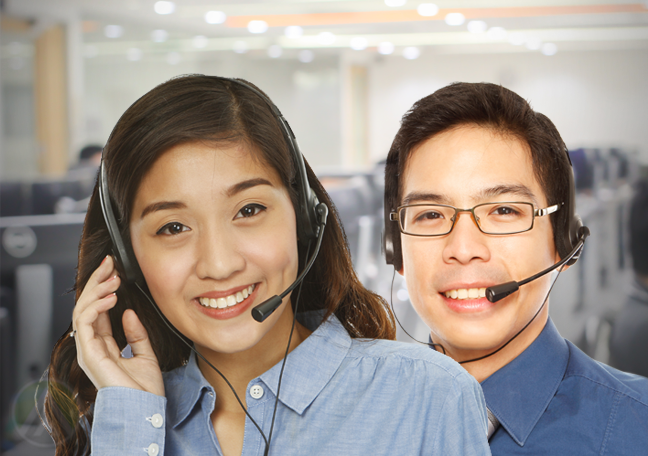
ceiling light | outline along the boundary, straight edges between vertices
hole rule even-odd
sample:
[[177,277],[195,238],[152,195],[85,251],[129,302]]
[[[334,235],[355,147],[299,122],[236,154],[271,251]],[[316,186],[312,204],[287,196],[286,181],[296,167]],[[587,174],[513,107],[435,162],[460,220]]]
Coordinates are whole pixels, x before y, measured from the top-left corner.
[[269,47],[267,52],[269,57],[272,58],[277,58],[281,56],[282,54],[282,49],[280,45],[276,44],[274,44]]
[[397,7],[405,5],[406,1],[407,0],[384,0],[384,2],[387,6],[392,7]]
[[292,39],[301,37],[303,35],[303,31],[302,27],[298,26],[289,26],[284,29],[284,35],[289,38],[293,38]]
[[300,50],[298,54],[298,58],[300,62],[304,63],[308,63],[312,62],[314,58],[314,54],[313,51],[309,50]]
[[247,43],[244,41],[235,41],[233,45],[233,49],[235,53],[237,53],[241,54],[246,53],[248,49],[247,47]]
[[526,38],[523,32],[512,32],[508,34],[508,40],[510,44],[515,45],[517,46],[522,45],[526,42]]
[[330,45],[334,43],[336,38],[334,34],[330,32],[323,32],[318,35],[317,39],[318,43],[322,44],[323,45]]
[[104,33],[106,37],[111,38],[118,38],[122,36],[123,34],[123,27],[119,25],[107,25],[104,29]]
[[465,22],[465,18],[463,14],[461,13],[448,13],[445,18],[445,22],[449,25],[453,26],[457,26],[461,25]]
[[249,22],[247,27],[249,32],[256,34],[258,34],[265,33],[268,29],[268,25],[265,21],[259,20],[253,20]]
[[405,47],[403,50],[403,57],[409,60],[413,60],[418,58],[420,55],[420,51],[418,47],[415,47],[411,46],[409,47]]
[[543,54],[549,56],[555,55],[557,51],[557,47],[556,44],[552,43],[544,43],[541,48],[542,55]]
[[192,45],[196,48],[204,48],[206,47],[208,43],[208,39],[207,37],[202,35],[197,35],[199,36],[195,36],[192,40]]
[[142,59],[143,53],[141,49],[137,48],[129,48],[126,54],[126,58],[130,61],[138,61]]
[[151,39],[155,42],[163,42],[167,40],[169,35],[167,31],[165,30],[159,29],[151,32]]
[[354,50],[365,50],[368,44],[367,40],[363,37],[355,37],[350,40],[350,47]]
[[479,20],[472,20],[474,21],[469,21],[467,25],[467,28],[470,33],[476,33],[474,34],[486,32],[485,31],[487,30],[487,26],[486,22]]
[[175,10],[175,3],[174,3],[170,1],[157,1],[154,5],[154,9],[157,14],[164,15],[172,14]]
[[177,65],[182,59],[181,55],[179,53],[175,52],[171,52],[167,54],[166,60],[168,64],[173,65]]
[[394,44],[390,42],[380,42],[378,46],[378,52],[383,55],[388,55],[393,53],[395,48]]
[[432,3],[422,3],[417,7],[417,11],[419,15],[426,17],[434,16],[438,13],[439,9],[437,5]]
[[506,38],[507,34],[506,30],[504,28],[500,27],[492,27],[488,30],[487,34],[490,39],[495,40],[502,40]]
[[205,21],[210,24],[221,24],[225,22],[226,18],[227,17],[225,13],[221,11],[208,11],[205,15]]

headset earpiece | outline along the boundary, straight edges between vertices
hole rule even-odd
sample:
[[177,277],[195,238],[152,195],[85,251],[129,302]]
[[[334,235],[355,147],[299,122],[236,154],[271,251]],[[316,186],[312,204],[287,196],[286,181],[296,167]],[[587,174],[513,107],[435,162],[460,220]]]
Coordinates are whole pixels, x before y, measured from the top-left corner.
[[142,276],[136,260],[126,245],[119,231],[119,226],[115,217],[108,189],[108,184],[105,166],[105,163],[102,158],[99,179],[99,191],[100,203],[106,224],[113,246],[113,254],[116,264],[117,270],[121,269],[121,279],[128,283],[134,283]]
[[[298,184],[298,205],[296,209],[298,237],[301,242],[306,244],[317,238],[320,230],[325,224],[328,207],[322,208],[316,194],[309,184],[305,162],[292,129],[279,110],[270,99],[258,90],[242,80],[219,77],[214,76],[216,80],[227,81],[242,86],[253,92],[266,102],[277,119],[281,127],[296,169]],[[129,283],[133,283],[142,277],[138,264],[131,249],[125,243],[120,233],[118,224],[112,208],[105,165],[102,159],[99,181],[99,189],[100,202],[105,221],[113,244],[113,251],[115,259],[122,270],[122,279]]]

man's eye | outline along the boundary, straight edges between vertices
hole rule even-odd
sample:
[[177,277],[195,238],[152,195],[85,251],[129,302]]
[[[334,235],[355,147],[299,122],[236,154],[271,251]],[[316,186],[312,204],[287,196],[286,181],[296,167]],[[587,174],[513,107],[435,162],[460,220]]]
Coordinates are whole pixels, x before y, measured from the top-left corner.
[[172,222],[163,226],[156,234],[175,235],[185,231],[189,231],[189,227],[177,222]]
[[517,215],[518,211],[514,208],[506,206],[499,206],[501,207],[497,207],[494,211],[495,215]]
[[442,217],[444,216],[440,213],[435,211],[427,211],[420,214],[419,215],[416,219],[418,221],[435,220],[444,218]]
[[247,218],[252,217],[258,214],[267,208],[259,204],[250,204],[243,207],[237,214],[236,218]]

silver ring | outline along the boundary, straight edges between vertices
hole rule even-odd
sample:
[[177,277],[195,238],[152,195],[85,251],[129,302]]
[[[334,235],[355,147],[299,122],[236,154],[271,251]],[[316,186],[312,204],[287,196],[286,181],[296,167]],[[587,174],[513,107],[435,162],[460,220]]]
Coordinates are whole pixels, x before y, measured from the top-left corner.
[[69,333],[69,337],[74,338],[77,332],[77,331],[75,328],[73,331]]

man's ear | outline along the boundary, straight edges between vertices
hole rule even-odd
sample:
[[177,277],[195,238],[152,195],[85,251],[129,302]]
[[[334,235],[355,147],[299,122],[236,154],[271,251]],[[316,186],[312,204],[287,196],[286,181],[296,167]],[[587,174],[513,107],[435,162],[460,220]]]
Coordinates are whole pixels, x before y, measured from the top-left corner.
[[404,266],[402,266],[401,269],[396,271],[396,272],[402,276],[404,276]]

